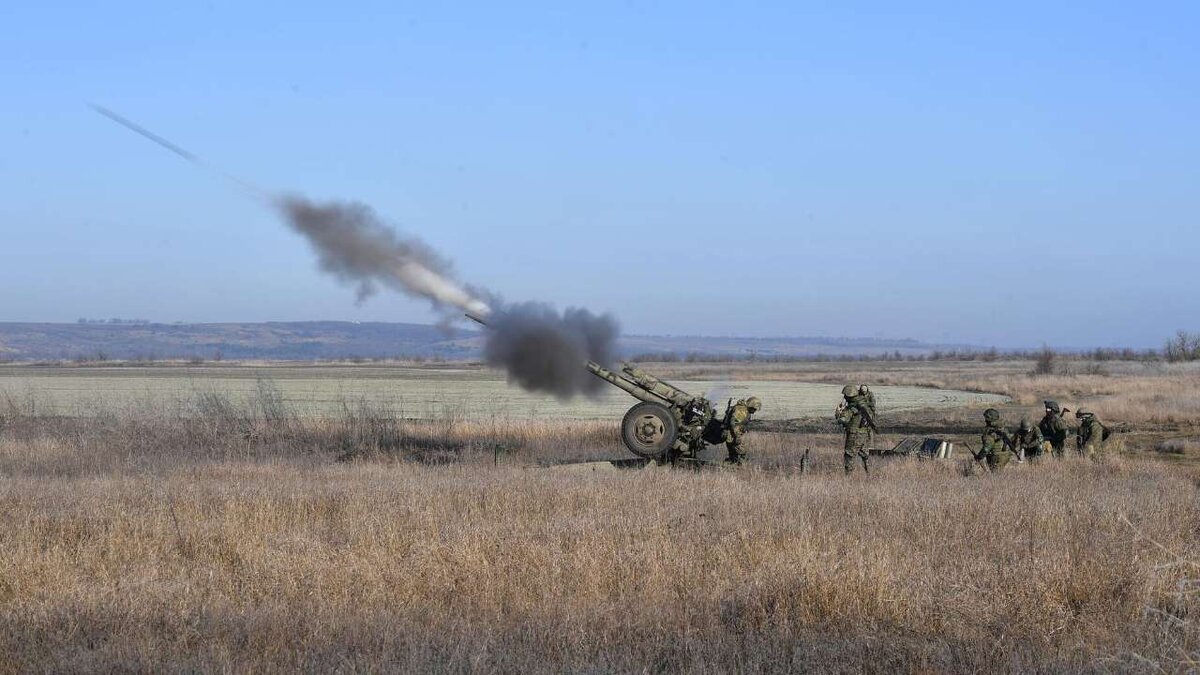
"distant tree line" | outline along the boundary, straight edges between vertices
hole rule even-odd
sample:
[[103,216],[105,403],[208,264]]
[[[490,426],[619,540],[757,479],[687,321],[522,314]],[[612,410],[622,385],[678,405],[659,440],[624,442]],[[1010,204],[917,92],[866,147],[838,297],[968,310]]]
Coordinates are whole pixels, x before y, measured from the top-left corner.
[[129,319],[115,318],[101,319],[79,318],[76,323],[82,325],[133,325],[138,326],[149,325],[151,321],[143,319]]
[[1200,360],[1200,333],[1179,332],[1162,349],[1102,348],[1087,350],[1058,351],[1045,346],[1038,350],[961,349],[935,349],[925,353],[903,353],[899,351],[865,354],[815,354],[793,355],[750,352],[742,354],[692,352],[652,352],[635,354],[628,360],[635,362],[735,363],[841,362],[889,361],[900,362],[976,361],[983,362],[1034,360],[1035,364],[1033,374],[1050,374],[1055,372],[1055,364],[1061,361],[1084,361],[1093,362],[1116,361],[1161,361],[1176,362]]

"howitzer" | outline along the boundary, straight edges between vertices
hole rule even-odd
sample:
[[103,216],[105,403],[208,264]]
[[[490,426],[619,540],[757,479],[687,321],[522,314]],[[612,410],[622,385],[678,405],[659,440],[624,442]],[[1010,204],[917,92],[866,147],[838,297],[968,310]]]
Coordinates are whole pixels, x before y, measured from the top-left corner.
[[[712,402],[702,396],[696,396],[651,375],[634,366],[625,363],[619,371],[611,370],[592,360],[583,365],[593,375],[621,389],[640,401],[625,413],[621,426],[622,441],[630,451],[642,457],[657,459],[668,457],[694,456],[708,445],[725,442],[729,432],[728,409],[724,417],[717,418]],[[466,317],[486,327],[486,318],[468,312]]]
[[693,456],[708,445],[724,442],[728,431],[726,418],[716,418],[713,403],[703,396],[696,396],[651,375],[632,365],[624,365],[619,373],[589,361],[586,366],[589,372],[630,394],[641,402],[629,409],[622,420],[621,434],[624,444],[632,453],[649,458],[660,458],[666,456]]

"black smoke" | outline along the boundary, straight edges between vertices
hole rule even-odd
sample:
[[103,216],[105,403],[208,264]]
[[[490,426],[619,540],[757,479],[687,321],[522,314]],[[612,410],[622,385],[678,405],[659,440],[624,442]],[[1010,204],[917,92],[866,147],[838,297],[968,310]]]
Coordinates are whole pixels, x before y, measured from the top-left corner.
[[545,303],[528,302],[495,308],[488,317],[484,352],[487,363],[505,370],[510,380],[527,390],[548,393],[565,400],[577,394],[596,395],[608,385],[587,371],[585,365],[588,360],[607,366],[615,361],[615,346],[619,331],[617,322],[610,314],[596,315],[585,309],[572,308],[560,313]]

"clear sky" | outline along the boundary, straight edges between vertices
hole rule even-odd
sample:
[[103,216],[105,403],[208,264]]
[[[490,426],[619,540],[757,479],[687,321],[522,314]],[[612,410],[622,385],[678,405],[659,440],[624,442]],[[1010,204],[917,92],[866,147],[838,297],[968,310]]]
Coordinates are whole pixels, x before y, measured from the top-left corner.
[[72,321],[80,317],[121,317],[168,321],[348,320],[432,321],[427,304],[386,293],[356,307],[353,291],[320,274],[306,245],[270,213],[221,181],[95,114],[86,103],[107,105],[233,173],[273,189],[365,201],[403,230],[420,236],[454,261],[460,277],[514,300],[533,299],[615,313],[628,333],[901,337],[1003,346],[1156,346],[1177,328],[1200,329],[1200,2],[915,3],[681,2],[572,3],[212,2],[4,3],[0,10],[0,321]]

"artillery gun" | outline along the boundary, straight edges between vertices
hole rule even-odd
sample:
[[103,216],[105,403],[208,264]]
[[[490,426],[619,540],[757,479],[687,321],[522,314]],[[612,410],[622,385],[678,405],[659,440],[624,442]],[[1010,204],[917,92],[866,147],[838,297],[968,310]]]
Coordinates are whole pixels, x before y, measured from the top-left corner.
[[690,394],[631,365],[625,364],[618,373],[589,360],[586,365],[586,370],[642,401],[626,411],[621,426],[622,441],[630,451],[642,457],[657,459],[663,458],[694,457],[709,444],[717,444],[725,441],[727,423],[726,416],[716,418],[714,405],[707,398]]
[[[713,403],[703,396],[696,396],[653,376],[630,364],[624,364],[618,373],[592,361],[587,361],[585,367],[593,375],[625,391],[640,401],[627,411],[622,420],[621,434],[624,444],[631,452],[644,458],[674,460],[681,458],[693,458],[708,445],[726,442],[732,399],[727,405],[724,415],[717,417]],[[483,316],[469,312],[465,316],[487,328],[487,322]]]

